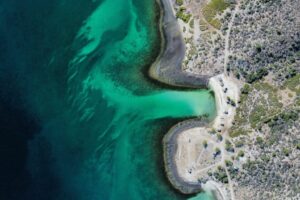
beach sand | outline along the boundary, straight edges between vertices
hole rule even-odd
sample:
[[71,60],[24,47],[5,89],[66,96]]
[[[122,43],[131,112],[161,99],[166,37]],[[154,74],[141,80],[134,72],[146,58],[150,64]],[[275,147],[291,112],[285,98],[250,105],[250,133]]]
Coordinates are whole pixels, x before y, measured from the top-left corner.
[[[172,151],[167,151],[166,158],[167,156],[168,163],[172,163],[170,166],[166,165],[169,179],[176,188],[185,193],[187,193],[189,185],[195,186],[208,192],[215,189],[214,193],[217,199],[230,199],[228,189],[222,184],[214,182],[207,174],[217,169],[218,166],[223,166],[226,158],[225,151],[225,145],[224,140],[219,142],[216,134],[211,134],[212,129],[214,129],[225,138],[228,136],[228,130],[231,126],[234,118],[236,107],[228,103],[228,97],[235,102],[239,102],[239,93],[240,89],[238,81],[230,77],[227,77],[222,74],[211,78],[209,81],[209,87],[214,91],[217,108],[217,114],[215,118],[212,122],[205,125],[191,126],[186,128],[182,128],[182,125],[171,129],[167,135],[172,139]],[[214,155],[217,148],[221,150],[221,154],[218,156]],[[164,141],[165,144],[171,141],[167,137]],[[183,125],[188,122],[182,122]],[[193,192],[196,190],[191,190],[189,191]]]
[[[213,90],[214,91],[217,109],[217,114],[215,120],[214,118],[213,127],[217,130],[221,130],[221,132],[225,132],[226,131],[232,126],[232,122],[233,122],[236,110],[236,106],[233,106],[227,103],[227,97],[228,97],[234,101],[236,105],[239,100],[240,83],[236,80],[231,77],[226,76],[223,74],[221,74],[210,78],[209,83],[209,88]],[[225,124],[222,127],[221,124]],[[224,114],[227,113],[229,114]]]

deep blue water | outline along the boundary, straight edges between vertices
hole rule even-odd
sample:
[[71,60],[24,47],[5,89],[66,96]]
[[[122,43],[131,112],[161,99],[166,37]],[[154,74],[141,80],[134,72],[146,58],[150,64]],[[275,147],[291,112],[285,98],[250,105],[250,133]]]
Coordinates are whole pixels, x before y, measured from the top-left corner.
[[[66,88],[66,76],[67,68],[62,66],[67,66],[73,52],[70,45],[73,41],[78,28],[82,22],[95,7],[90,1],[64,1],[66,7],[59,6],[62,1],[58,0],[45,1],[33,0],[0,0],[0,7],[0,97],[0,153],[1,157],[0,166],[0,199],[55,199],[55,194],[60,188],[60,184],[47,165],[51,160],[48,155],[47,144],[40,144],[44,150],[40,152],[43,159],[41,167],[43,171],[43,180],[35,180],[28,168],[28,141],[32,139],[41,132],[43,125],[42,117],[37,115],[37,112],[31,109],[26,94],[40,97],[35,100],[42,104],[46,102],[49,104],[53,103],[47,100],[50,95],[59,98],[63,98]],[[53,54],[61,57],[49,67],[47,64]],[[57,115],[58,110],[48,110],[49,117]],[[39,188],[35,187],[37,183],[41,186]],[[39,95],[38,93],[45,93],[45,95]],[[35,91],[29,91],[35,87]],[[53,85],[60,85],[60,88]]]

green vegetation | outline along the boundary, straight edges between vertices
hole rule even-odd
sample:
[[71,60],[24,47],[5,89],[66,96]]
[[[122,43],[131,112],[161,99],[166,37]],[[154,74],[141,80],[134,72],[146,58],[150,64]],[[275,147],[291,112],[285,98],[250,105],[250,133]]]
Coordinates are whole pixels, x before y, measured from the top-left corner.
[[259,128],[259,125],[261,125],[261,123],[265,123],[269,121],[270,118],[279,113],[282,107],[282,103],[280,103],[277,94],[277,89],[273,87],[267,83],[258,82],[252,85],[256,91],[254,92],[258,92],[262,93],[256,101],[254,105],[255,106],[250,114],[249,119],[252,128]]
[[204,140],[203,143],[204,148],[207,148],[208,144],[206,140]]
[[[264,124],[267,124],[271,129],[271,133],[277,132],[283,128],[292,125],[295,121],[299,119],[299,109],[295,108],[295,106],[300,106],[300,74],[296,74],[292,71],[290,76],[285,82],[282,87],[278,88],[267,83],[258,79],[260,79],[267,74],[267,68],[252,74],[253,75],[247,80],[253,84],[245,84],[241,91],[240,101],[236,111],[234,122],[229,132],[230,137],[236,137],[250,133],[255,129],[260,131]],[[297,97],[293,103],[284,108],[280,98],[281,98],[284,93],[280,91],[287,88],[293,92],[286,93],[292,98],[296,95],[292,93],[295,92]],[[272,133],[265,142],[260,136],[256,140],[257,144],[260,144],[260,148],[264,148],[264,144],[270,146],[274,145],[278,142],[278,138]]]
[[201,18],[199,23],[200,25],[200,30],[202,31],[206,31],[208,28],[208,26],[206,22]]
[[250,90],[250,85],[249,84],[245,84],[241,91],[241,93],[246,95],[249,94]]
[[246,80],[248,83],[252,83],[261,79],[268,74],[268,69],[266,68],[262,68],[260,69],[256,72],[253,72],[249,74],[246,76]]
[[190,14],[186,14],[186,8],[184,7],[180,7],[176,14],[176,17],[182,20],[186,23],[188,23],[192,15]]
[[256,143],[260,144],[261,145],[262,145],[264,141],[262,137],[258,136],[257,138],[256,136]]
[[220,29],[221,27],[221,22],[217,19],[215,18],[217,14],[219,14],[223,12],[228,6],[229,8],[229,3],[227,3],[223,0],[211,0],[208,4],[204,6],[203,10],[202,10],[204,18],[205,18],[208,23],[217,29]]
[[180,6],[184,5],[183,4],[183,0],[176,0],[176,4]]
[[228,183],[228,179],[225,169],[220,166],[218,167],[216,172],[214,172],[214,177],[218,180],[223,183]]
[[[239,103],[239,106],[237,108],[237,113],[235,116],[234,124],[229,133],[230,136],[233,137],[237,137],[241,135],[245,135],[249,132],[243,128],[241,128],[243,124],[249,123],[248,122],[247,117],[244,117],[248,115],[248,108],[247,102],[249,97],[249,95],[254,89],[253,87],[248,84],[245,84],[241,91],[240,100],[238,103]],[[247,112],[247,113],[244,114],[244,112]]]
[[243,169],[247,169],[251,171],[254,171],[257,167],[255,166],[259,163],[256,161],[251,161],[249,158],[245,164],[243,164]]
[[208,132],[212,135],[216,134],[216,130],[213,128]]
[[273,129],[277,126],[276,125],[284,123],[285,124],[289,124],[291,122],[296,121],[299,117],[299,111],[297,110],[288,110],[290,111],[285,111],[274,116],[265,121],[269,126],[269,127]]
[[190,50],[189,50],[187,55],[188,59],[190,59],[195,55],[197,54],[197,50],[195,45],[193,44],[192,43]]
[[261,158],[261,160],[265,162],[269,162],[270,161],[270,157],[266,155],[262,155]]
[[272,136],[268,138],[267,142],[268,146],[271,146],[276,143],[277,140],[275,135],[270,135]]
[[257,106],[256,107],[251,113],[249,117],[251,126],[252,128],[256,128],[256,125],[264,119],[267,113],[266,112],[265,106],[261,105]]
[[226,140],[225,143],[225,147],[226,151],[230,152],[234,152],[234,148],[230,141],[228,140]]
[[244,151],[240,150],[237,155],[237,157],[244,157]]
[[241,140],[240,140],[236,142],[235,145],[238,149],[239,148],[243,146],[244,146],[244,142]]
[[300,74],[299,74],[297,75],[296,75],[291,78],[287,79],[284,85],[284,86],[293,91],[296,92],[297,95],[300,95]]
[[232,129],[229,133],[230,137],[237,137],[241,135],[245,135],[248,133],[246,131],[241,128],[236,128],[238,129]]
[[233,166],[233,163],[229,160],[225,160],[225,165],[228,167]]
[[255,47],[256,52],[259,53],[262,51],[262,45],[260,44],[256,44]]
[[221,151],[218,147],[216,148],[215,149],[215,154],[218,155],[222,152]]
[[190,24],[190,28],[194,28],[194,19],[193,19],[191,21],[190,19],[189,26]]
[[223,140],[223,138],[221,134],[219,132],[217,135],[218,140],[221,141]]
[[286,148],[282,148],[284,149],[282,151],[284,155],[288,157],[290,153],[290,149]]
[[287,71],[287,75],[284,77],[289,78],[291,78],[297,75],[297,73],[296,69],[290,68],[288,68]]

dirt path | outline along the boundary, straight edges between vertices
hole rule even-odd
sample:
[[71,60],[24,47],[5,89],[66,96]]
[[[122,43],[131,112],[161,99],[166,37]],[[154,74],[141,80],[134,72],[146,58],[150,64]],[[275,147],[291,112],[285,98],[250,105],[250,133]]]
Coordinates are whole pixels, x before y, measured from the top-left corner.
[[228,178],[228,182],[230,191],[231,200],[235,200],[234,189],[233,188],[233,184],[229,173],[226,167],[225,168],[226,174]]
[[[230,52],[229,53],[230,43],[230,37],[231,31],[236,15],[239,10],[240,6],[240,2],[238,0],[237,3],[233,12],[232,17],[228,25],[228,29],[226,33],[225,40],[224,60],[224,75],[227,76],[227,69],[228,59]],[[230,174],[225,164],[224,165],[226,155],[225,154],[225,142],[223,142],[222,145],[222,160],[228,179],[229,188],[230,192],[231,200],[235,200],[233,185]],[[224,134],[225,140],[228,136],[228,132],[226,130],[226,133]]]
[[226,33],[225,39],[225,43],[224,58],[224,74],[226,75],[227,66],[229,53],[230,36],[232,27],[236,16],[236,13],[239,11],[240,3],[238,0],[234,10],[232,14],[232,17],[228,25],[228,29]]

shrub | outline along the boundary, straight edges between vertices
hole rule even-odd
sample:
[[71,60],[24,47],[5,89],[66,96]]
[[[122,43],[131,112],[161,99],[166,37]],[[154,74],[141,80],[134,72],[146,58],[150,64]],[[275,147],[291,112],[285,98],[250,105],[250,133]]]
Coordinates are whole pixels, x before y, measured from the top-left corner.
[[218,140],[220,141],[224,140],[223,139],[222,135],[218,133],[217,136]]
[[283,148],[283,151],[284,155],[288,157],[290,153],[290,150],[287,148]]
[[286,87],[295,92],[296,92],[297,95],[300,95],[300,74],[299,74],[297,75],[296,75],[291,78],[287,79],[284,85]]
[[253,72],[249,74],[246,76],[246,80],[248,83],[252,83],[256,81],[261,79],[268,74],[268,69],[264,68],[259,69],[257,72]]
[[216,134],[216,130],[213,128],[208,132],[213,135]]
[[239,148],[240,147],[244,146],[244,142],[241,140],[237,141],[237,143],[236,141],[235,146]]
[[234,152],[234,149],[230,141],[228,140],[226,140],[225,143],[225,147],[226,151],[230,152]]
[[261,159],[265,162],[269,162],[270,161],[270,157],[266,155],[262,155]]
[[217,168],[219,170],[215,172],[214,175],[216,179],[223,183],[228,183],[228,178],[225,170],[220,166]]
[[225,160],[225,165],[228,167],[232,166],[234,164],[229,160]]
[[245,84],[241,91],[243,95],[244,94],[249,94],[250,90],[250,85],[249,84]]
[[194,19],[190,20],[189,24],[191,28],[194,28]]
[[217,19],[215,17],[218,13],[222,13],[229,5],[229,3],[227,3],[223,0],[211,0],[208,4],[203,7],[203,13],[204,17],[208,23],[217,29],[220,29],[221,25],[221,22]]
[[221,151],[218,147],[216,148],[215,149],[215,154],[218,155],[222,152]]
[[183,0],[176,0],[176,4],[180,6],[184,5],[183,4]]
[[185,13],[186,9],[187,8],[181,7],[180,7],[178,12],[176,13],[176,17],[179,18],[186,23],[188,23],[188,22],[190,19],[192,15],[191,14],[187,14]]
[[244,130],[239,128],[239,129],[234,130],[229,133],[230,137],[237,137],[241,135],[245,135],[246,134],[246,130],[245,132]]
[[262,137],[258,136],[257,138],[256,136],[256,142],[261,145],[262,143],[263,145],[263,141]]
[[244,151],[240,150],[238,153],[237,157],[244,157]]

